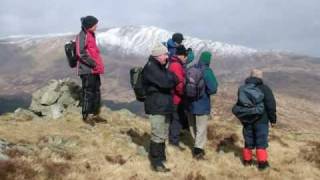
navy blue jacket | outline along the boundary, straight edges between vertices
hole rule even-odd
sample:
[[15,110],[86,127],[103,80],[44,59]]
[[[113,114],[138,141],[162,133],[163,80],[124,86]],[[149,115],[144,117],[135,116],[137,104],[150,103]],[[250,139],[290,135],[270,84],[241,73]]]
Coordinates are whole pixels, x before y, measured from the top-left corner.
[[188,105],[190,106],[189,108],[190,112],[195,115],[205,115],[210,114],[211,110],[211,106],[210,95],[212,95],[217,93],[218,83],[214,74],[212,70],[209,66],[209,64],[204,64],[206,63],[199,62],[199,64],[204,71],[204,79],[206,87],[206,89],[205,93],[200,99],[193,101]]
[[169,58],[170,58],[174,55],[176,54],[176,48],[178,47],[176,43],[171,39],[169,39],[166,44],[166,46],[169,52]]

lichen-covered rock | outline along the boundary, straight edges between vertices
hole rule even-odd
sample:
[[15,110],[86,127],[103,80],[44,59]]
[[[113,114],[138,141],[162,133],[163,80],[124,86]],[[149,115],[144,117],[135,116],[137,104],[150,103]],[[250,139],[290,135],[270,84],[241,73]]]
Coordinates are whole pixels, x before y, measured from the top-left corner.
[[51,80],[48,85],[40,89],[32,94],[32,101],[29,109],[37,114],[46,118],[47,119],[57,119],[62,116],[65,111],[69,108],[75,107],[79,105],[80,98],[81,88],[77,83],[68,79],[62,80]]

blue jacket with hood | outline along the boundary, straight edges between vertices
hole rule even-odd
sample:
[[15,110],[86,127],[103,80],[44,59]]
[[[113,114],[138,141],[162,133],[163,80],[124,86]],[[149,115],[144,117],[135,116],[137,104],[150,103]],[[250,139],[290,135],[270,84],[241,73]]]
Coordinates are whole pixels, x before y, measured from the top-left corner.
[[211,52],[203,52],[201,55],[198,65],[202,70],[203,68],[204,75],[204,79],[206,87],[205,92],[203,96],[197,100],[190,102],[189,107],[190,112],[195,115],[205,115],[210,114],[211,110],[211,106],[210,95],[216,94],[217,93],[218,83],[214,74],[214,73],[210,67],[211,56]]

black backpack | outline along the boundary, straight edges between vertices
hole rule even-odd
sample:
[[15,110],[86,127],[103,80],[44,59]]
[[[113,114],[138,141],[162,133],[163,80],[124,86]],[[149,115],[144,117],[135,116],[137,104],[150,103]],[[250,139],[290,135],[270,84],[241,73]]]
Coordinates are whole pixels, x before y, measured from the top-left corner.
[[196,65],[192,66],[186,70],[186,79],[185,90],[185,94],[189,99],[196,100],[203,96],[205,92],[205,85],[203,67],[202,69],[199,65]]
[[146,97],[146,94],[145,89],[143,85],[143,78],[142,76],[143,72],[143,68],[141,67],[135,67],[130,69],[130,82],[135,94],[137,100],[141,102],[145,102],[144,101]]
[[67,42],[64,47],[66,56],[68,61],[68,63],[71,68],[75,68],[77,66],[77,62],[78,58],[76,52],[76,42],[74,40],[70,40],[72,41]]
[[243,123],[253,123],[257,120],[261,118],[265,110],[263,99],[264,99],[264,95],[262,91],[258,88],[256,84],[249,83],[241,86],[240,87],[238,91],[238,98],[237,103],[233,106],[232,111],[233,114]]

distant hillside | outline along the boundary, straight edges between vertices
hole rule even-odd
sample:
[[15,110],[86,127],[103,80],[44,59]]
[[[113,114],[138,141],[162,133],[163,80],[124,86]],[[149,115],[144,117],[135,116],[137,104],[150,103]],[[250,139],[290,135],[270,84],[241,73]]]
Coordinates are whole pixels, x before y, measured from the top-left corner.
[[[237,87],[248,75],[251,68],[259,68],[265,71],[265,82],[271,86],[277,96],[280,121],[290,128],[307,129],[320,129],[319,113],[320,69],[320,59],[286,52],[268,51],[260,51],[250,48],[207,40],[201,40],[197,38],[187,36],[185,43],[187,47],[192,47],[198,56],[202,50],[209,50],[214,53],[212,67],[218,78],[220,84],[218,96],[221,100],[214,103],[216,108],[224,107],[225,114],[229,112],[235,98]],[[24,98],[19,102],[21,94],[29,94],[45,84],[51,79],[71,78],[80,82],[74,70],[69,68],[66,61],[63,48],[65,42],[71,39],[75,36],[70,34],[32,36],[19,36],[0,39],[0,87],[1,113],[14,110],[19,103],[24,104],[30,100]],[[136,102],[129,83],[129,69],[134,66],[141,66],[146,63],[152,44],[158,41],[164,41],[173,33],[159,28],[146,26],[124,26],[124,27],[105,29],[97,33],[97,38],[106,66],[106,72],[102,79],[103,83],[102,90],[105,104],[114,109],[125,107],[143,114],[143,108],[141,104]],[[17,100],[13,104],[9,97],[13,97]]]

